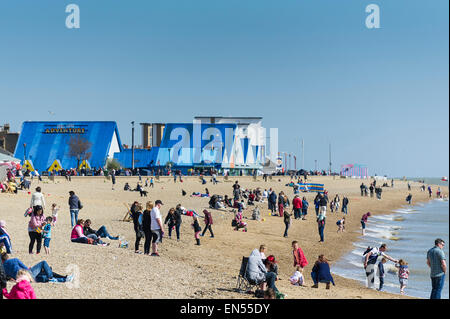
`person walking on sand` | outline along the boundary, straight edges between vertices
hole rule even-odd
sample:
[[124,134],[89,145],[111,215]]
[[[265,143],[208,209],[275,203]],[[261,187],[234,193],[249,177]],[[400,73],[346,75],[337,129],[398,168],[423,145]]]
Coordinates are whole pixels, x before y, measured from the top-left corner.
[[209,231],[211,235],[211,236],[209,237],[214,238],[214,236],[211,225],[213,224],[213,219],[211,214],[212,213],[207,210],[205,210],[207,209],[203,210],[204,215],[205,215],[204,219],[205,225],[204,229],[201,235],[203,237],[206,232],[206,230],[210,230]]
[[362,231],[362,233],[363,237],[365,235],[365,231],[367,220],[368,222],[368,217],[372,215],[371,214],[370,212],[365,213],[367,214],[362,215],[361,221]]
[[34,208],[35,206],[39,206],[43,208],[41,209],[45,209],[45,200],[44,196],[41,191],[41,187],[38,186],[35,190],[35,193],[32,194],[30,205],[30,208]]
[[78,197],[75,193],[74,191],[70,191],[69,194],[69,199],[68,201],[71,218],[71,225],[72,229],[76,224],[78,219],[79,210],[83,207]]
[[348,198],[344,196],[343,198],[342,205],[342,210],[341,210],[344,215],[347,215],[348,211],[348,204],[349,202]]
[[444,286],[446,270],[447,270],[446,259],[443,249],[445,245],[444,239],[437,238],[435,241],[435,246],[427,251],[427,264],[430,268],[430,275],[432,287],[430,299],[441,299],[441,292]]
[[194,230],[194,236],[196,240],[196,245],[200,245],[200,240],[199,235],[202,229],[201,228],[198,222],[198,218],[194,215],[192,215],[193,219],[193,223],[192,226]]
[[283,235],[286,239],[288,236],[288,230],[290,226],[291,222],[291,218],[292,214],[286,210],[283,217],[284,219],[285,228],[284,235]]
[[379,248],[373,247],[375,248],[368,247],[368,249],[364,252],[363,257],[364,263],[364,267],[367,279],[367,284],[369,288],[374,288],[375,272],[375,265],[379,256],[381,256],[395,263],[399,261],[387,255],[385,252],[387,248],[386,244],[382,244]]
[[323,215],[321,211],[318,216],[317,218],[318,230],[320,238],[319,242],[324,242],[324,235],[325,221],[326,217],[324,213]]
[[412,198],[412,194],[410,192],[409,194],[406,198],[406,202],[410,205],[411,205]]
[[112,169],[110,173],[112,184],[112,190],[114,190],[115,182],[116,184],[116,173],[115,169]]
[[302,202],[302,207],[301,211],[302,220],[306,220],[306,217],[308,209],[309,204],[307,200],[306,201],[306,197],[303,197]]
[[294,213],[294,218],[297,219],[301,219],[302,214],[302,210],[303,204],[301,198],[297,195],[295,195],[293,201],[292,201]]
[[168,225],[169,240],[170,239],[171,239],[172,230],[175,229],[177,240],[178,242],[180,239],[180,226],[182,221],[181,219],[181,215],[182,211],[181,208],[181,204],[177,204],[176,208],[170,208],[170,209],[163,223]]

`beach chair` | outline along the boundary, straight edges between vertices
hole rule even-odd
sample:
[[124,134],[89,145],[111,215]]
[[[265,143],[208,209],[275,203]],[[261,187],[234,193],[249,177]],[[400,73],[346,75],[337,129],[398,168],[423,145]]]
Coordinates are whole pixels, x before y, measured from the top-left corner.
[[249,281],[246,277],[247,268],[248,266],[248,262],[249,258],[247,257],[243,257],[242,260],[240,269],[237,281],[237,284],[236,291],[240,293],[250,293],[254,290],[252,289],[260,284],[252,281]]
[[123,221],[129,222],[132,221],[132,214],[129,206],[127,205],[129,204],[123,203],[126,208],[127,208],[127,212],[125,213],[125,217],[124,215],[122,222]]

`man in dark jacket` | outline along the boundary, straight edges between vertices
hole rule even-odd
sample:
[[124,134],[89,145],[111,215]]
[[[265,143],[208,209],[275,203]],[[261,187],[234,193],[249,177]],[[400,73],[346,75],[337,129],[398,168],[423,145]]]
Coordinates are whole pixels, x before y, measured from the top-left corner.
[[177,237],[177,241],[181,240],[180,239],[180,227],[182,220],[181,216],[183,212],[181,205],[179,205],[181,204],[177,205],[176,209],[171,209],[165,219],[164,224],[168,224],[169,235],[169,239],[171,238],[172,230],[173,226],[175,229]]
[[214,238],[214,236],[211,225],[213,224],[213,221],[211,213],[205,209],[203,212],[205,215],[204,222],[205,220],[205,227],[201,235],[201,236],[205,236],[204,235],[208,228],[211,234],[210,238]]
[[83,207],[77,195],[75,195],[74,191],[70,191],[69,194],[70,195],[69,198],[68,202],[71,216],[71,221],[72,229],[77,223],[79,210]]
[[275,191],[273,189],[272,191],[269,195],[268,201],[269,203],[269,209],[271,210],[272,214],[275,212],[276,212],[277,196]]

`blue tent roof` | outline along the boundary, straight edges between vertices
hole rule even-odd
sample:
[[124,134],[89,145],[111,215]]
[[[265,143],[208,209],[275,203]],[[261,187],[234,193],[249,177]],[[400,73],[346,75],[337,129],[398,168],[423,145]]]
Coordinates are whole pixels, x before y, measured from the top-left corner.
[[88,152],[92,152],[89,160],[91,167],[101,167],[105,164],[115,132],[120,150],[122,149],[120,138],[116,122],[110,121],[86,121],[76,122],[74,121],[52,122],[27,121],[23,123],[21,133],[16,148],[14,156],[20,159],[24,159],[24,142],[26,145],[26,159],[31,159],[35,169],[39,171],[46,171],[55,160],[60,160],[61,164],[64,169],[75,168],[77,165],[77,159],[73,157],[69,157],[69,147],[68,143],[71,137],[78,135],[88,140],[92,145]]

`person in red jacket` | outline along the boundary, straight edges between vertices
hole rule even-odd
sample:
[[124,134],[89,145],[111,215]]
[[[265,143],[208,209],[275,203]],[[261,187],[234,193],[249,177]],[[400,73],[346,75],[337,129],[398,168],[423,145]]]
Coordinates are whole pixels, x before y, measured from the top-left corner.
[[309,264],[304,254],[302,249],[299,247],[298,242],[299,241],[293,241],[292,244],[294,260],[294,267],[300,266],[299,271],[302,272],[304,267]]
[[27,270],[22,269],[17,272],[16,283],[11,290],[9,294],[6,288],[3,289],[3,296],[8,299],[36,299],[35,293],[30,283],[32,280],[31,276]]
[[292,202],[293,204],[294,214],[294,218],[297,219],[301,219],[301,211],[303,207],[301,198],[297,195],[296,195],[293,200]]
[[214,238],[214,236],[211,225],[213,224],[213,220],[212,217],[211,212],[210,212],[205,209],[203,212],[205,215],[204,221],[205,223],[205,227],[201,235],[203,237],[208,228],[211,234],[210,238]]

